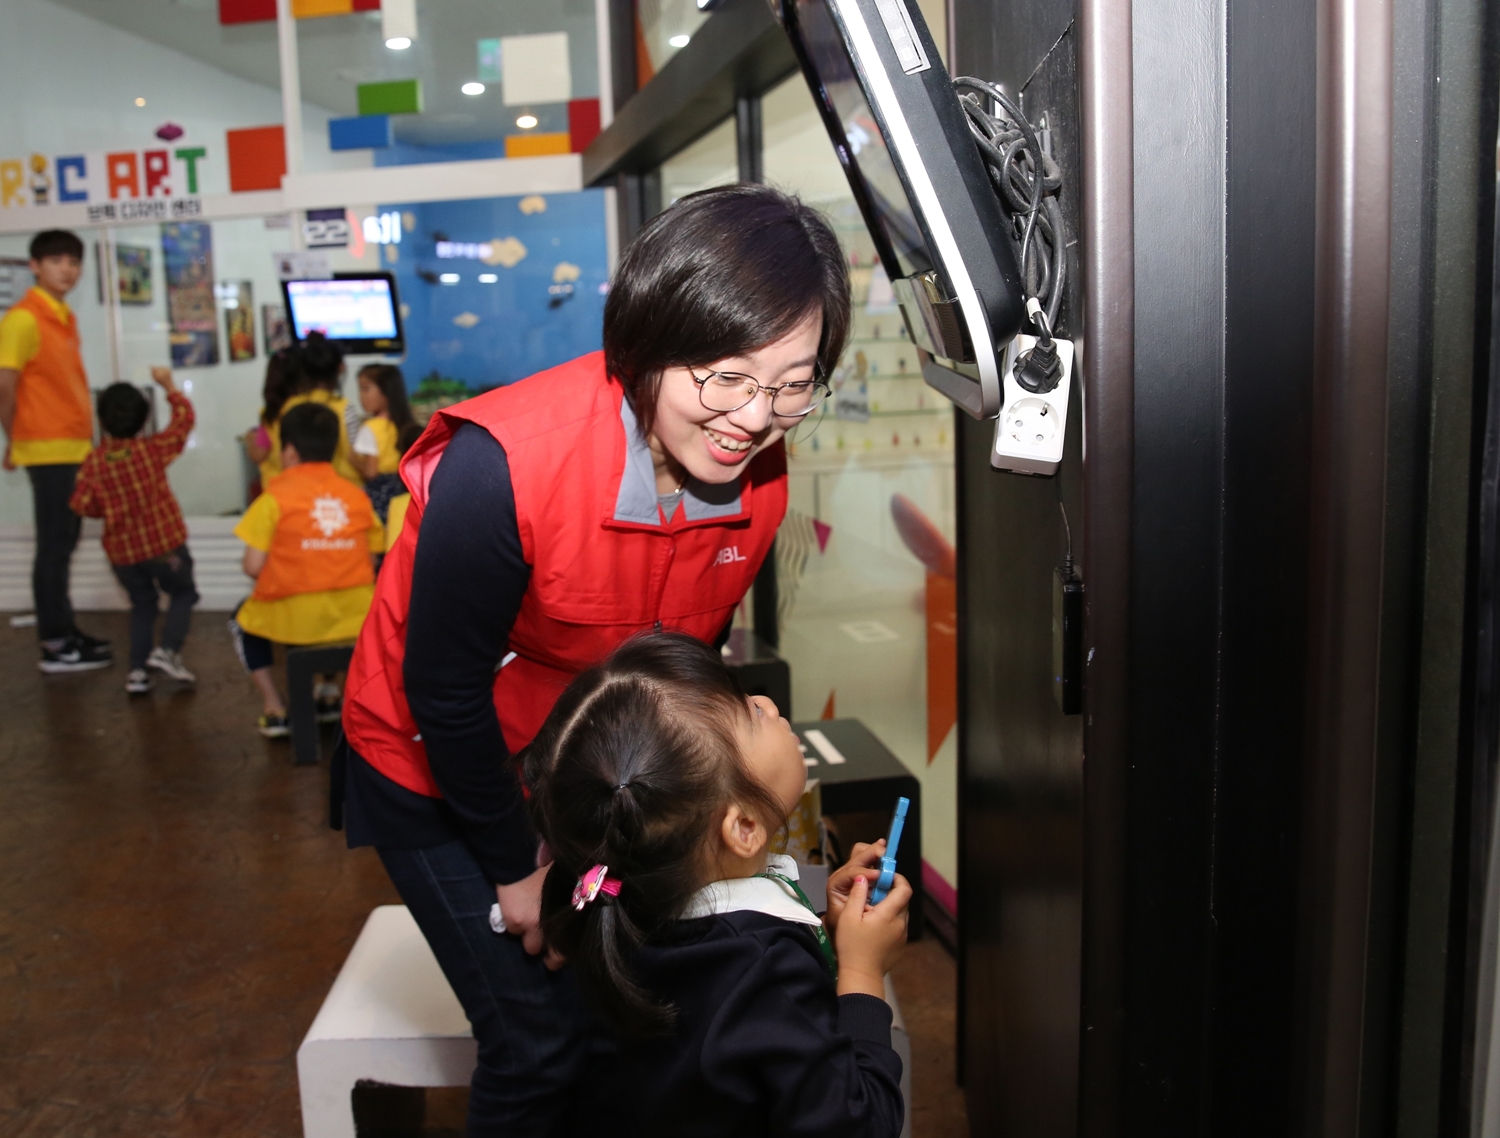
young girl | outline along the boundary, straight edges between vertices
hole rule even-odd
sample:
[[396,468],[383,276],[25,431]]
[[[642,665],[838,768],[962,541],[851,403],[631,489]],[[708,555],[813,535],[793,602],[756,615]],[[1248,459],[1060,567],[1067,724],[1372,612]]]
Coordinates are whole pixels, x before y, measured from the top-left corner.
[[263,404],[258,424],[244,435],[244,443],[248,456],[258,467],[260,475],[255,495],[280,471],[279,460],[271,461],[272,441],[269,428],[278,422],[296,372],[295,348],[281,348],[268,357],[263,385]]
[[882,982],[904,945],[911,888],[901,877],[879,906],[866,904],[882,845],[856,847],[854,859],[830,877],[827,916],[820,921],[795,884],[796,864],[767,850],[806,787],[805,767],[796,737],[769,699],[745,696],[715,650],[684,634],[654,633],[635,638],[568,687],[524,757],[533,813],[553,858],[542,896],[542,926],[548,945],[576,969],[581,984],[623,1038],[619,1070],[611,1072],[619,1133],[691,1135],[847,1135],[896,1137],[902,1129],[901,1062],[890,1046],[891,1013]]
[[338,474],[360,487],[364,482],[352,461],[350,436],[358,427],[358,413],[341,393],[344,368],[342,347],[314,330],[292,350],[292,366],[286,385],[286,395],[276,416],[267,420],[265,424],[270,443],[265,461],[262,465],[263,480],[280,473],[279,457],[282,449],[279,433],[280,418],[297,405],[308,402],[321,403],[334,411],[340,422],[340,438],[332,464]]
[[403,452],[421,431],[410,409],[404,378],[399,368],[388,364],[370,364],[358,372],[359,401],[367,418],[356,434],[353,445],[353,462],[365,480],[367,493],[382,524],[386,521],[391,498],[406,491],[396,472]]

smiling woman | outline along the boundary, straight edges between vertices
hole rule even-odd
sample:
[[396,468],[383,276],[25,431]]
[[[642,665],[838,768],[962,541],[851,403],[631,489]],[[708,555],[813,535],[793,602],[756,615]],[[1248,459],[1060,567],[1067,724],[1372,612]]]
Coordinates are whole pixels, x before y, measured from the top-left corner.
[[[622,257],[604,311],[604,349],[439,412],[408,454],[402,473],[413,494],[407,523],[380,574],[376,600],[356,647],[345,694],[344,799],[351,845],[374,845],[452,984],[480,1042],[470,1101],[470,1132],[504,1131],[524,1112],[531,1125],[558,1118],[584,1060],[586,1028],[568,972],[552,973],[540,958],[539,896],[546,869],[509,756],[528,745],[567,683],[638,632],[671,627],[711,644],[723,633],[771,546],[787,503],[784,433],[827,394],[821,380],[841,353],[849,323],[849,281],[839,244],[820,215],[796,199],[764,186],[742,185],[689,194],[647,225]],[[497,903],[508,935],[496,936],[488,914]]]

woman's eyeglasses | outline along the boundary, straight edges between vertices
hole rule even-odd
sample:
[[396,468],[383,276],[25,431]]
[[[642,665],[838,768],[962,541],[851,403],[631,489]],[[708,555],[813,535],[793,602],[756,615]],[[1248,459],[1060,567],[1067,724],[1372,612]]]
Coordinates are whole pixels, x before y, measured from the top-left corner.
[[815,366],[814,378],[775,386],[762,385],[755,378],[745,374],[730,372],[710,372],[701,377],[690,368],[688,372],[699,389],[701,404],[708,410],[718,413],[729,413],[748,406],[762,391],[771,397],[772,414],[782,418],[802,418],[819,408],[830,393],[830,387],[824,382],[820,364]]

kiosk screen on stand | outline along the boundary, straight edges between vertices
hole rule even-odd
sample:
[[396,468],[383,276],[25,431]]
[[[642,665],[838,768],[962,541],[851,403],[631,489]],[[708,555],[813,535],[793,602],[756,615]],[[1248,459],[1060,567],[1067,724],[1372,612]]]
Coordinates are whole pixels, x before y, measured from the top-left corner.
[[298,280],[285,282],[289,313],[296,339],[305,339],[310,332],[318,331],[331,340],[361,344],[393,343],[400,338],[400,326],[391,281],[386,275],[362,278],[319,280]]

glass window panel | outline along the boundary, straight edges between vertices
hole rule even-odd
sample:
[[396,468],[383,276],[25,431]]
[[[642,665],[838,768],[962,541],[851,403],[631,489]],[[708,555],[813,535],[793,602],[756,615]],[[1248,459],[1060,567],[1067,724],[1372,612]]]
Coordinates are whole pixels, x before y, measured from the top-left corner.
[[739,181],[735,120],[730,118],[672,157],[660,167],[661,200],[664,207],[689,193],[719,185],[731,184]]
[[[408,352],[400,360],[419,419],[439,407],[598,349],[608,269],[604,193],[593,191],[447,202],[355,205],[346,212],[359,239],[345,247],[322,250],[333,272],[388,270],[396,277]],[[257,472],[244,455],[241,438],[258,423],[269,345],[285,324],[275,255],[292,249],[291,232],[284,215],[233,220],[78,230],[86,248],[83,277],[68,299],[78,318],[85,368],[95,391],[118,379],[140,385],[157,402],[159,426],[166,421],[165,402],[151,385],[150,368],[173,364],[179,384],[194,404],[197,423],[186,450],[168,474],[185,514],[191,517],[240,513]],[[31,523],[30,488],[23,471],[0,474],[0,526]],[[107,304],[100,270],[109,260],[100,244],[113,235],[119,304]],[[0,234],[0,261],[24,261],[30,234]],[[373,356],[350,356],[342,388],[346,399],[358,400],[354,373]],[[401,243],[375,241],[384,217],[401,218]],[[29,271],[17,274],[21,291],[30,283]]]
[[[697,0],[636,0],[636,21],[640,37],[637,58],[637,87],[644,86],[666,63],[675,53],[685,46],[710,14],[699,10]],[[639,49],[644,48],[644,60]]]
[[765,180],[797,194],[827,215],[848,255],[854,289],[851,341],[835,372],[833,404],[821,420],[799,430],[789,446],[790,509],[778,541],[781,652],[791,666],[794,709],[798,719],[815,718],[830,706],[837,716],[859,718],[921,778],[924,786],[924,857],[948,882],[956,882],[955,614],[952,551],[955,532],[952,406],[922,381],[916,355],[856,205],[802,77],[797,74],[762,99]]

